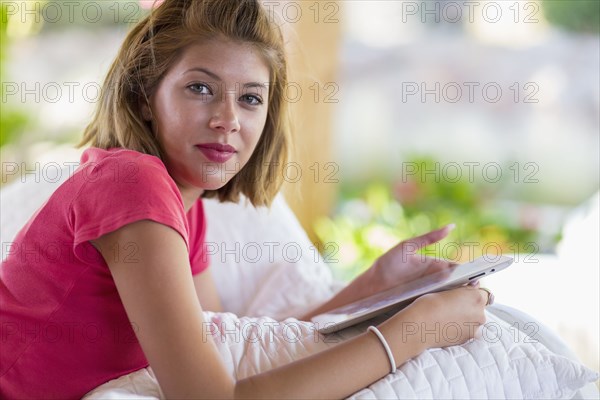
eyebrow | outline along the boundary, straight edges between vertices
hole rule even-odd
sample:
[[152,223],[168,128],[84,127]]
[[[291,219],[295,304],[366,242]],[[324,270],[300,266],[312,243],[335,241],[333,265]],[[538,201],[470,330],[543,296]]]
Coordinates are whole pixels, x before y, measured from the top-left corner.
[[[211,71],[201,67],[196,67],[189,69],[182,74],[186,74],[193,71],[198,71],[203,73],[218,81],[222,81],[222,79],[216,74]],[[263,83],[257,82],[248,82],[243,85],[244,88],[255,87],[264,88],[262,89],[267,89],[267,85]]]

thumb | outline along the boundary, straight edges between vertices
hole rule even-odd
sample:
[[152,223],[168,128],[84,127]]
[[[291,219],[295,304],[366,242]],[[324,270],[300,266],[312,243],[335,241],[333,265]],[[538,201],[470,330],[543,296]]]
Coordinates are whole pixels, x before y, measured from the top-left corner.
[[408,250],[416,250],[434,243],[440,241],[450,233],[450,232],[457,226],[453,223],[438,229],[410,239],[401,242],[400,244],[403,249]]

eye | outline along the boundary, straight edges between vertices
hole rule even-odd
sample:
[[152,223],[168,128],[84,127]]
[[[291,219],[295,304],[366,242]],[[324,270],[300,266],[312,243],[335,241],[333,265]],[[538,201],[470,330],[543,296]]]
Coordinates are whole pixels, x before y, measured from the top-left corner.
[[240,100],[248,104],[249,105],[255,106],[262,105],[264,102],[262,98],[260,96],[251,94],[246,94],[242,96],[241,95]]
[[186,87],[194,93],[202,95],[212,95],[212,92],[209,86],[203,83],[194,83],[189,85]]

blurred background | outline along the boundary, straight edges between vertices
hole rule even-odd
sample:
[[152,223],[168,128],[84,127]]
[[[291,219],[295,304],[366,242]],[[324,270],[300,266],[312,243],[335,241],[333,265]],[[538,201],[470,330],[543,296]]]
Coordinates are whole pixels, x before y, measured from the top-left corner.
[[[596,1],[351,1],[264,1],[286,33],[292,65],[288,99],[294,111],[296,146],[294,162],[286,170],[285,196],[338,279],[349,280],[372,264],[374,259],[397,242],[454,221],[458,226],[448,238],[422,252],[460,262],[485,254],[514,256],[516,263],[510,269],[484,282],[496,295],[497,301],[526,311],[559,333],[589,367],[599,370],[599,237],[600,3]],[[57,165],[78,159],[81,150],[74,149],[97,101],[102,80],[127,30],[147,13],[152,1],[78,1],[2,1],[0,56],[1,74],[0,150],[3,185],[33,176],[37,179],[55,179]]]

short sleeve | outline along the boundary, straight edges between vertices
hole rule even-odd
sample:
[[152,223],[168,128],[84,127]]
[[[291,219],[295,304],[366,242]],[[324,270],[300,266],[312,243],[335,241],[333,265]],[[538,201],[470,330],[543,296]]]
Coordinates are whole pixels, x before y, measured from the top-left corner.
[[190,210],[187,217],[188,218],[190,249],[190,260],[192,275],[196,275],[206,270],[210,264],[209,254],[205,245],[206,225],[206,221],[202,199],[200,198]]
[[175,183],[160,160],[155,157],[138,153],[136,157],[127,157],[122,154],[107,157],[99,162],[82,166],[76,174],[81,186],[71,204],[69,212],[69,220],[73,231],[75,255],[82,244],[100,237],[131,223],[142,220],[150,220],[166,225],[177,231],[183,237],[189,252],[188,228],[182,199]]

